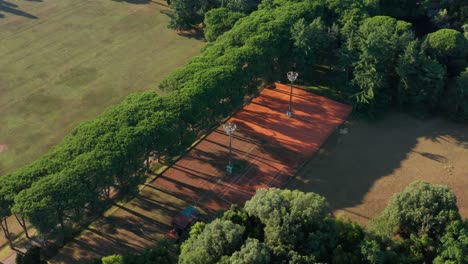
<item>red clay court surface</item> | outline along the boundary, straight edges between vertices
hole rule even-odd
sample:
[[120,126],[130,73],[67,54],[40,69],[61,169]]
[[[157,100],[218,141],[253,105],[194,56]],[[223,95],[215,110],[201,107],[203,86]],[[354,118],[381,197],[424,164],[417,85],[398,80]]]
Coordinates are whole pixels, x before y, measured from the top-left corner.
[[221,126],[211,133],[201,141],[182,158],[150,184],[156,188],[180,197],[189,203],[209,212],[229,207],[233,202],[241,205],[253,195],[258,188],[281,187],[293,176],[301,164],[311,157],[334,130],[342,123],[351,111],[351,107],[297,88],[293,92],[293,117],[289,118],[286,114],[289,102],[289,85],[276,84],[276,89],[265,89],[255,99],[232,116],[227,122],[233,122],[238,126],[233,138],[232,147],[234,163],[239,167],[233,174],[229,175],[225,172],[228,159],[228,137]]

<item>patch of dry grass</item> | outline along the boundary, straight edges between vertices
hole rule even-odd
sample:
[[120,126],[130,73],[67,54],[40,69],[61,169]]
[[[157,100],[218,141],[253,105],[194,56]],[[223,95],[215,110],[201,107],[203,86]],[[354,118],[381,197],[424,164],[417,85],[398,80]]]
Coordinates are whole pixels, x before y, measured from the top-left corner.
[[0,6],[0,147],[0,176],[30,162],[46,152],[60,141],[66,134],[80,123],[94,117],[103,111],[107,106],[120,101],[127,95],[133,92],[152,90],[158,91],[157,86],[159,81],[176,68],[183,66],[192,57],[198,54],[204,43],[192,37],[182,36],[167,28],[169,18],[165,13],[170,12],[163,0],[149,1],[120,1],[104,0],[82,1],[67,0],[53,1],[22,1],[2,0]]

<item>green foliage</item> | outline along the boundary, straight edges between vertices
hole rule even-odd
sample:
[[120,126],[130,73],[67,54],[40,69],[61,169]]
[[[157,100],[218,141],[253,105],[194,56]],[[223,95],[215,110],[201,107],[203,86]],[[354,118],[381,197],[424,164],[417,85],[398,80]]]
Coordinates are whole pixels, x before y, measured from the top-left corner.
[[211,223],[206,225],[202,233],[195,237],[190,237],[181,248],[181,253],[179,257],[179,263],[216,263],[224,255],[230,255],[241,247],[243,239],[242,238],[245,228],[229,221],[225,221],[217,219]]
[[176,250],[175,245],[172,241],[166,239],[162,239],[154,246],[146,248],[142,253],[138,254],[132,253],[128,253],[121,255],[113,255],[104,257],[101,259],[96,259],[88,263],[97,263],[102,264],[106,263],[127,264],[152,264],[156,263],[161,264],[171,264],[176,262],[176,258],[174,255],[174,251]]
[[247,14],[255,10],[261,1],[257,0],[222,0],[220,1],[225,2],[225,6],[230,10],[234,12],[239,12]]
[[364,230],[360,225],[355,222],[351,222],[343,219],[337,218],[335,222],[337,232],[336,243],[336,247],[333,251],[332,257],[332,263],[361,263],[360,253],[361,250],[360,245],[364,238]]
[[431,2],[430,0],[379,0],[379,7],[381,12],[386,15],[400,19],[411,20],[416,19],[425,15],[425,13],[429,6]]
[[[222,264],[235,263],[365,263],[458,263],[465,263],[468,249],[468,229],[462,223],[456,209],[454,195],[445,187],[419,182],[413,182],[401,193],[394,196],[386,209],[372,224],[371,229],[366,230],[356,223],[339,218],[333,219],[328,213],[328,209],[324,198],[316,194],[297,191],[273,189],[261,189],[246,203],[244,208],[233,206],[220,217],[208,224],[198,223],[192,227],[189,239],[182,244],[178,263],[218,263]],[[148,251],[141,255],[126,254],[123,258],[124,264],[149,263],[173,263],[169,253],[172,244],[166,241],[158,254],[159,258],[151,258],[145,257]],[[264,229],[259,236],[253,238],[253,232],[248,231],[249,226],[253,229]]]
[[119,255],[111,255],[102,258],[102,264],[125,264],[123,256]]
[[385,108],[391,104],[394,98],[393,84],[397,82],[396,69],[399,56],[407,45],[413,38],[413,34],[411,30],[411,24],[403,21],[398,21],[394,18],[382,16],[378,16],[365,19],[359,28],[358,32],[352,36],[348,43],[355,43],[351,45],[347,45],[343,52],[347,58],[348,67],[353,67],[353,77],[351,89],[348,91],[356,101],[356,108],[359,110],[365,110],[372,113]]
[[226,8],[217,8],[209,11],[205,14],[205,18],[204,22],[205,26],[204,31],[206,40],[210,42],[214,41],[221,35],[225,32],[231,29],[237,21],[241,18],[245,16],[245,14],[238,12],[234,12]]
[[377,1],[371,0],[326,0],[327,16],[330,17],[330,20],[335,21],[341,26],[342,26],[350,22],[353,23],[357,21],[361,21],[366,18],[370,15],[374,14],[377,7]]
[[230,258],[228,263],[235,264],[241,264],[245,263],[258,264],[270,263],[271,256],[270,255],[269,248],[263,243],[259,242],[259,240],[255,239],[248,238],[244,244],[239,251],[234,252]]
[[174,11],[174,13],[169,24],[169,28],[181,30],[190,29],[203,20],[203,15],[205,10],[211,8],[204,3],[209,1],[195,0],[171,0],[171,7]]
[[[171,0],[171,7],[174,11],[168,28],[184,30],[193,28],[204,20],[208,19],[211,28],[208,35],[207,40],[212,41],[223,32],[229,29],[241,15],[238,13],[248,14],[256,9],[260,1],[258,0]],[[220,8],[224,11],[217,11],[215,17],[211,14],[211,18],[205,17],[211,10]],[[225,20],[221,17],[226,15]]]
[[265,227],[265,242],[268,246],[273,247],[283,245],[289,245],[295,248],[300,248],[302,253],[311,254],[322,256],[328,247],[333,247],[332,238],[334,236],[332,224],[327,218],[329,211],[328,205],[323,197],[313,193],[304,193],[296,191],[273,189],[266,190],[261,188],[252,199],[245,203],[245,209],[249,215],[253,215],[258,218]]
[[412,183],[402,192],[393,196],[384,212],[375,219],[373,228],[376,232],[391,236],[398,234],[399,235],[406,238],[413,234],[427,234],[432,238],[438,237],[443,233],[446,226],[452,221],[460,219],[456,202],[456,196],[445,186],[432,185],[421,181],[417,181]]
[[426,6],[426,16],[439,28],[451,28],[460,29],[464,24],[468,23],[468,4],[463,0],[452,0],[448,1],[426,1],[430,4]]
[[425,51],[431,56],[437,59],[440,63],[445,65],[448,69],[448,76],[456,76],[466,68],[466,56],[468,53],[468,41],[461,32],[451,29],[439,29],[441,30],[428,34],[423,44]]
[[263,239],[264,235],[264,225],[255,217],[249,215],[245,209],[236,205],[231,205],[230,209],[224,212],[221,219],[230,221],[236,224],[243,225],[246,229],[246,236],[254,238]]
[[381,263],[413,263],[408,260],[407,256],[402,254],[401,248],[407,249],[404,247],[402,247],[400,241],[396,242],[392,240],[387,238],[383,238],[374,234],[370,232],[366,232],[366,236],[364,240],[361,244],[361,254],[363,263],[374,263],[372,264]]
[[293,60],[298,65],[298,69],[305,72],[304,70],[319,62],[327,52],[331,52],[333,48],[333,37],[327,32],[327,28],[319,16],[313,20],[309,25],[303,18],[298,20],[291,28],[291,32],[294,48],[293,52],[294,56]]
[[367,263],[373,264],[384,263],[385,258],[385,254],[384,253],[380,247],[379,243],[375,240],[369,240],[367,239],[362,243],[361,248],[361,252],[363,256],[363,260]]
[[440,240],[442,245],[437,249],[438,256],[434,260],[434,264],[451,263],[455,263],[459,264],[464,263],[468,263],[468,228],[463,225],[461,221],[457,220],[450,223],[446,228],[446,232]]
[[[463,24],[467,22],[468,8],[466,1],[462,0],[437,1],[425,0],[380,0],[378,3],[379,13],[401,19],[413,22],[414,21],[424,21],[425,26],[430,23],[434,24],[437,28],[460,28]],[[427,29],[421,28],[420,31],[423,32]]]
[[464,72],[463,72],[456,78],[454,82],[450,83],[447,94],[444,101],[444,108],[448,115],[455,120],[462,121],[468,121],[468,68],[466,68]]
[[407,260],[415,263],[430,262],[436,257],[436,249],[440,247],[441,239],[446,231],[447,226],[450,226],[453,221],[459,221],[460,217],[456,203],[456,196],[445,186],[438,186],[418,181],[412,183],[401,193],[394,195],[383,213],[371,222],[371,229],[376,233],[390,238],[396,236],[400,237],[402,247],[400,255],[404,256]]
[[[335,222],[329,214],[329,209],[323,197],[313,193],[305,193],[298,191],[271,189],[259,189],[255,195],[245,204],[244,208],[233,206],[225,212],[221,219],[217,219],[206,226],[202,232],[192,230],[190,238],[182,246],[182,252],[179,259],[180,263],[201,263],[203,259],[207,263],[316,263],[320,261],[330,263],[342,263],[343,259],[349,263],[358,263],[361,258],[360,244],[364,237],[364,233],[361,227],[356,224],[338,219]],[[226,226],[235,226],[238,231],[235,243],[226,240]],[[222,237],[217,241],[216,236]],[[212,240],[211,245],[206,241]]]
[[417,41],[413,41],[408,44],[405,52],[400,58],[399,64],[396,70],[400,79],[398,100],[401,106],[405,109],[419,116],[425,116],[430,113],[434,112],[442,99],[446,76],[446,69],[435,60],[428,57],[425,53],[420,50],[420,43]]

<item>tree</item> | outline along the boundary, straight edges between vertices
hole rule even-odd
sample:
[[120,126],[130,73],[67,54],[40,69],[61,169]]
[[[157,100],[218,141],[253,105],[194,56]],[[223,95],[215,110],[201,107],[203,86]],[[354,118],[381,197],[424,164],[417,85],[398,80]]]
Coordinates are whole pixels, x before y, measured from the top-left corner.
[[237,21],[246,15],[240,12],[236,12],[232,11],[227,8],[215,8],[217,9],[212,9],[205,14],[205,19],[204,21],[205,27],[204,31],[206,40],[210,42],[214,41],[221,35],[225,32],[231,29]]
[[468,121],[468,68],[466,68],[465,71],[460,74],[460,76],[456,77],[455,82],[450,83],[447,94],[445,98],[443,106],[446,112],[449,116],[455,120],[462,121]]
[[245,243],[240,250],[233,253],[226,263],[235,264],[241,264],[245,263],[258,264],[270,263],[271,258],[269,248],[265,244],[260,242],[259,240],[255,239],[248,238]]
[[400,241],[394,241],[385,237],[378,236],[366,229],[366,234],[364,239],[359,245],[361,250],[360,254],[362,263],[376,264],[387,263],[413,263],[402,253],[406,253],[400,249],[403,247],[398,243]]
[[245,228],[229,221],[224,221],[217,219],[211,223],[206,225],[202,233],[194,237],[191,236],[181,247],[181,253],[179,257],[179,263],[216,263],[224,255],[230,255],[241,247],[244,238],[242,238]]
[[378,1],[372,0],[326,0],[327,16],[325,17],[329,17],[331,21],[337,22],[341,26],[342,26],[351,20],[360,21],[366,18],[371,14],[377,14],[376,10],[378,9]]
[[468,41],[461,32],[451,29],[440,29],[438,31],[428,34],[423,43],[423,49],[431,56],[447,67],[449,77],[457,76],[466,68],[466,56],[468,53]]
[[[327,258],[329,253],[335,245],[335,237],[333,221],[327,218],[329,211],[328,205],[324,198],[314,193],[305,193],[298,191],[271,189],[267,190],[263,189],[259,189],[256,194],[245,204],[245,209],[249,215],[257,217],[264,226],[265,242],[272,249],[274,255],[284,250],[281,248],[285,246],[290,249],[295,249],[299,255],[315,255],[318,259]],[[274,252],[277,247],[278,251]]]
[[[245,204],[244,208],[233,206],[218,219],[207,225],[197,224],[191,230],[189,240],[182,245],[182,252],[179,259],[181,263],[187,263],[190,259],[194,264],[205,259],[205,263],[308,263],[324,262],[329,263],[360,263],[361,257],[361,244],[364,238],[364,231],[358,224],[338,219],[333,219],[324,198],[314,193],[305,193],[295,190],[283,190],[273,188],[269,189],[259,189],[253,197]],[[226,226],[236,226],[241,232],[235,233],[240,235],[240,241],[233,243],[225,239]],[[216,241],[207,246],[209,240]],[[213,229],[213,224],[219,227]],[[220,236],[219,242],[215,236]]]
[[442,245],[437,249],[438,253],[437,257],[433,260],[435,264],[450,263],[468,263],[468,227],[464,226],[461,221],[457,220],[450,223],[446,228],[445,234],[441,239]]
[[339,218],[338,217],[335,221],[337,232],[336,247],[333,251],[332,257],[332,263],[350,263],[348,264],[357,263],[355,264],[361,263],[361,244],[364,239],[364,230],[358,223]]
[[410,234],[417,234],[420,232],[429,234],[433,238],[440,236],[444,231],[446,226],[452,221],[460,219],[456,202],[456,197],[448,187],[439,185],[432,185],[428,183],[420,181],[412,182],[403,192],[394,195],[381,215],[377,217],[373,224],[375,231],[391,236],[398,234],[404,237],[409,237]]
[[309,24],[302,18],[297,21],[291,28],[291,35],[294,47],[294,61],[298,63],[300,69],[306,69],[318,62],[324,57],[323,54],[331,51],[332,38],[328,35],[326,27],[320,17],[316,18]]
[[459,29],[468,22],[468,6],[465,0],[451,0],[449,1],[429,1],[430,5],[426,9],[426,14],[432,22],[439,28],[448,28]]
[[203,9],[207,6],[204,6],[202,0],[171,0],[171,8],[175,11],[172,17],[168,27],[173,29],[182,30],[190,29],[198,23],[200,23],[203,19],[203,13],[204,15]]
[[411,21],[415,20],[420,17],[424,16],[426,11],[428,8],[431,2],[430,0],[379,0],[379,7],[382,14],[397,18]]
[[401,252],[414,261],[430,263],[436,256],[436,249],[440,246],[441,240],[448,226],[454,221],[459,221],[461,218],[458,212],[455,195],[446,186],[432,185],[421,181],[417,181],[412,183],[402,192],[393,196],[388,205],[382,213],[371,222],[371,231],[390,238],[398,235],[404,244],[405,252]]
[[444,90],[446,75],[445,67],[440,64],[435,60],[427,56],[424,52],[420,50],[420,42],[413,41],[408,44],[404,54],[400,58],[396,71],[400,78],[399,89],[399,104],[405,109],[410,111],[418,116],[424,116],[435,111],[436,107],[439,106]]
[[[398,78],[397,79],[396,68],[399,56],[410,41],[414,38],[411,29],[411,24],[389,17],[381,16],[377,16],[364,20],[359,29],[353,36],[351,41],[358,43],[349,48],[345,53],[357,53],[358,61],[349,63],[353,66],[353,80],[349,92],[352,98],[356,99],[356,106],[358,110],[364,110],[371,113],[389,106],[394,100],[398,101],[397,94],[394,87],[396,86]],[[348,58],[357,58],[353,55]]]
[[124,264],[124,260],[123,256],[119,255],[111,255],[102,258],[102,264]]
[[10,248],[14,248],[14,247],[8,224],[8,218],[11,214],[11,213],[8,207],[9,205],[3,200],[1,196],[0,197],[0,229],[1,229],[4,236],[7,240]]
[[248,14],[256,9],[258,5],[261,1],[257,0],[220,0],[226,2],[226,7],[230,10],[234,12],[239,12],[243,13]]

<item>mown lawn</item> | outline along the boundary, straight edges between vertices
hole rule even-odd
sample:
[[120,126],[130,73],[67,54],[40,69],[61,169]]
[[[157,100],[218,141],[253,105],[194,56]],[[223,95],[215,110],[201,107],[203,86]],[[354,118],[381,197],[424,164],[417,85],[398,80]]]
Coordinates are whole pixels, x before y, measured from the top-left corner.
[[198,54],[204,43],[194,38],[179,35],[166,28],[169,18],[165,13],[170,11],[165,5],[165,1],[154,1],[132,0],[125,1],[109,0],[90,0],[78,1],[68,0],[52,1],[0,0],[0,175],[26,164],[37,158],[59,142],[69,131],[83,121],[91,119],[103,111],[109,105],[120,101],[129,93],[147,90],[157,90],[157,85],[160,80],[176,68],[183,66],[192,57]]

